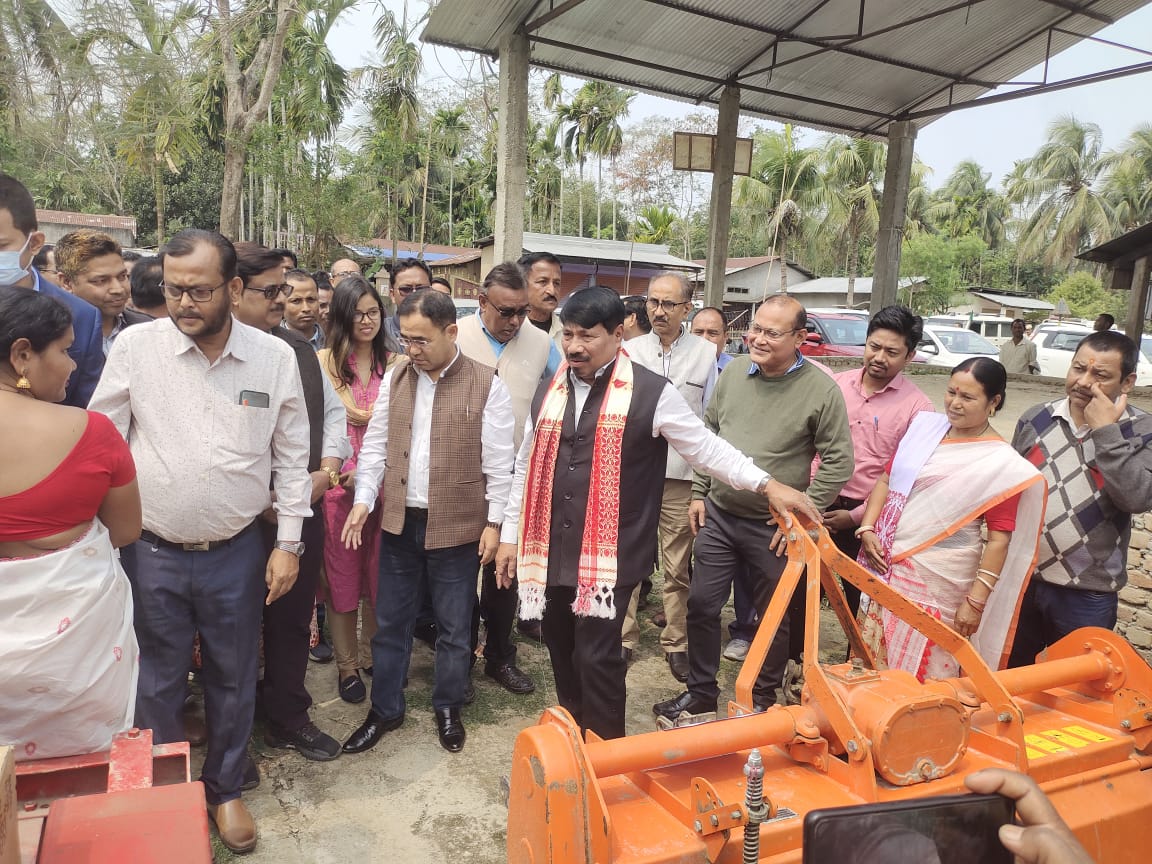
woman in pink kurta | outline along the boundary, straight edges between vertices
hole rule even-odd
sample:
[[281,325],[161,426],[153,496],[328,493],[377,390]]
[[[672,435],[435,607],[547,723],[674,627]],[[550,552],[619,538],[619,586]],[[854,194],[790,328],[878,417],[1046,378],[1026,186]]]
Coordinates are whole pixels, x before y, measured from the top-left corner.
[[372,669],[370,642],[376,628],[375,605],[379,540],[379,504],[375,507],[363,534],[364,542],[358,549],[348,549],[338,539],[354,498],[356,466],[362,443],[388,361],[382,325],[383,306],[375,287],[359,276],[350,276],[339,282],[330,305],[328,347],[317,354],[321,365],[347,409],[347,429],[354,454],[345,462],[341,476],[342,483],[325,494],[324,507],[328,541],[324,551],[328,599],[328,617],[338,672],[340,697],[351,703],[363,702],[367,692],[359,671]]

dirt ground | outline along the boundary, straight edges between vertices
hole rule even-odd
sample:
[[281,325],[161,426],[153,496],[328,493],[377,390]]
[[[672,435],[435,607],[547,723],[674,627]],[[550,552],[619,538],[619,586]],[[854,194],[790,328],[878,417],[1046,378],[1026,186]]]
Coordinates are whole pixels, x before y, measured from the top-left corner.
[[[463,753],[449,754],[438,745],[430,704],[433,654],[417,643],[411,664],[407,719],[402,728],[387,735],[374,750],[328,763],[310,763],[292,752],[266,750],[258,733],[253,748],[264,781],[259,788],[245,796],[260,829],[258,850],[245,858],[255,864],[345,864],[357,861],[385,861],[400,864],[497,864],[505,861],[505,810],[500,781],[506,775],[516,733],[535,722],[543,708],[556,702],[546,650],[534,643],[521,641],[518,663],[538,683],[535,695],[515,697],[475,671],[477,701],[463,712],[469,738]],[[641,614],[641,643],[628,674],[628,734],[653,731],[651,705],[680,691],[660,653],[657,628],[651,623],[652,608]],[[349,706],[337,697],[335,667],[310,664],[308,685],[315,701],[312,718],[324,730],[343,741],[363,720],[367,705]],[[1009,439],[1019,414],[1033,404],[1062,396],[1062,382],[1033,379],[1010,382],[1007,407],[995,418],[994,427]],[[826,609],[821,643],[823,657],[843,657],[843,635]],[[942,405],[946,375],[928,374],[914,377],[939,409]],[[721,667],[722,705],[731,694],[739,666],[725,659]],[[1133,402],[1152,411],[1152,395],[1141,392]],[[216,842],[218,862],[234,858]]]

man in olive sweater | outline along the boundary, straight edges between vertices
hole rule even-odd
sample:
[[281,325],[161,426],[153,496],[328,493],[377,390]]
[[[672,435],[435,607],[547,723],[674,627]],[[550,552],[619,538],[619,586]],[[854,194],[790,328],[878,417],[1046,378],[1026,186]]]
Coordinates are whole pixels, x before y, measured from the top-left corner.
[[[730,363],[725,375],[720,377],[704,418],[707,427],[746,454],[781,483],[806,491],[819,510],[826,511],[854,470],[852,446],[844,400],[834,379],[804,359],[798,350],[806,335],[806,312],[799,302],[783,294],[770,297],[759,308],[746,336],[750,354]],[[687,619],[689,674],[686,693],[654,705],[653,712],[674,721],[681,713],[698,714],[717,710],[721,634],[720,615],[739,567],[746,566],[755,588],[755,603],[763,616],[787,561],[769,550],[775,530],[767,503],[715,479],[696,474],[689,516],[695,534],[695,570],[690,589]],[[753,690],[756,709],[773,705],[788,660],[789,622],[785,616]],[[821,457],[820,467],[809,483],[812,460],[817,452]]]

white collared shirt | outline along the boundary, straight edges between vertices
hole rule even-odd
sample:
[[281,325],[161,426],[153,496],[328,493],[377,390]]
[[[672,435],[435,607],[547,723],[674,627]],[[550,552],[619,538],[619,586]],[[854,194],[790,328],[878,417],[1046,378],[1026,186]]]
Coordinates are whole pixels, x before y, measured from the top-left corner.
[[[481,438],[482,447],[481,468],[485,478],[489,522],[500,523],[504,517],[515,458],[513,443],[514,424],[511,398],[504,381],[494,375],[483,412]],[[405,507],[427,508],[432,416],[437,382],[421,370],[417,370],[417,382],[409,450],[409,471],[405,497]],[[384,376],[363,442],[357,464],[355,503],[374,508],[386,466],[390,392],[395,372],[391,370]],[[447,371],[461,356],[458,348],[455,357],[440,373]]]
[[1094,461],[1095,451],[1095,446],[1091,436],[1092,429],[1086,422],[1077,428],[1070,412],[1069,401],[1067,397],[1053,404],[1052,413],[1054,417],[1064,420],[1068,425],[1074,436],[1080,444],[1080,449],[1085,463]]
[[[754,490],[769,474],[754,465],[753,460],[710,431],[701,419],[695,415],[683,397],[671,382],[666,382],[660,394],[653,416],[652,437],[664,437],[670,446],[694,469],[714,476],[736,489]],[[515,471],[504,515],[501,537],[502,543],[516,543],[527,471],[532,449],[534,428],[533,419],[529,417],[525,424],[524,438],[516,459]],[[591,389],[590,385],[569,373],[576,417],[580,416]],[[596,379],[605,373],[606,366],[597,370]]]
[[[275,491],[279,540],[299,541],[303,519],[310,515],[311,480],[308,474],[309,423],[294,351],[283,341],[232,319],[230,336],[220,357],[211,364],[196,345],[168,317],[126,328],[114,342],[89,409],[107,415],[128,442],[137,470],[146,529],[169,541],[187,543],[228,539],[243,530],[270,505],[269,479]],[[267,394],[268,408],[240,405],[241,392]]]

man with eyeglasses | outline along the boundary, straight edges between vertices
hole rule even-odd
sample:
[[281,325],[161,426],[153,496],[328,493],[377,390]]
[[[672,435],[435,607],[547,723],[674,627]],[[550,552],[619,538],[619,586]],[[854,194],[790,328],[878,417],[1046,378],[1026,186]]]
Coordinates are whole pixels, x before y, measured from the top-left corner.
[[[307,712],[313,702],[305,684],[313,612],[323,559],[324,521],[319,511],[324,493],[339,484],[339,472],[352,450],[347,436],[346,411],[328,376],[323,374],[311,343],[295,330],[283,326],[286,305],[296,290],[284,272],[281,252],[253,243],[236,243],[239,285],[232,285],[233,314],[241,323],[265,331],[288,344],[293,349],[308,416],[309,436],[308,470],[311,481],[310,503],[315,513],[303,521],[301,538],[304,543],[296,584],[279,602],[265,608],[263,622],[265,664],[261,693],[266,721],[264,740],[268,748],[297,750],[305,759],[327,762],[340,756],[340,743],[316,727]],[[274,547],[275,512],[267,509],[261,526],[266,548]]]
[[126,327],[150,321],[148,316],[127,308],[130,297],[129,271],[122,257],[120,244],[106,233],[84,229],[68,233],[60,239],[54,251],[63,288],[97,308],[101,315],[102,345],[105,357],[118,334]]
[[[414,292],[430,288],[432,277],[431,270],[423,260],[412,258],[405,258],[396,260],[389,272],[389,296],[394,310],[398,309],[401,302],[408,296]],[[404,354],[404,347],[400,338],[400,330],[398,318],[394,314],[385,319],[383,327],[385,334],[385,346],[389,353]]]
[[329,274],[332,286],[335,287],[344,278],[350,275],[362,275],[362,270],[359,264],[351,259],[344,258],[334,261]]
[[[682,272],[666,271],[653,276],[648,286],[646,308],[652,329],[648,334],[625,342],[624,347],[634,361],[670,381],[697,417],[702,417],[716,381],[715,349],[710,343],[686,331],[685,322],[692,307],[692,286]],[[660,512],[658,539],[662,574],[664,579],[663,598],[664,624],[661,635],[661,646],[673,677],[682,683],[688,677],[688,651],[686,621],[692,536],[687,517],[692,489],[692,469],[680,455],[674,451],[668,454]],[[639,636],[635,615],[639,594],[639,590],[633,596],[623,630],[622,649],[627,657],[633,652]]]
[[[309,428],[304,394],[291,347],[231,317],[232,293],[241,289],[234,244],[216,232],[186,229],[173,236],[161,253],[169,317],[126,329],[113,345],[90,409],[107,415],[130,444],[144,507],[141,540],[121,550],[121,560],[132,584],[137,637],[141,648],[135,723],[152,730],[157,744],[184,740],[183,710],[195,632],[200,632],[208,737],[202,775],[209,812],[226,847],[239,853],[252,850],[257,840],[255,823],[241,799],[253,721],[262,609],[279,603],[298,576],[302,523],[310,515]],[[278,532],[274,549],[267,554],[256,524],[272,502]]]
[[403,724],[406,710],[404,684],[412,650],[413,624],[423,596],[431,597],[437,631],[435,674],[432,702],[439,741],[444,749],[457,753],[464,747],[466,735],[460,710],[468,701],[471,662],[470,635],[478,569],[494,559],[514,465],[512,404],[505,384],[493,369],[466,357],[456,343],[458,324],[452,299],[439,291],[414,291],[401,302],[396,313],[408,356],[384,376],[357,465],[355,502],[342,531],[343,542],[357,549],[369,512],[381,501],[380,566],[376,610],[378,628],[373,640],[372,706],[364,723],[345,741],[344,752],[359,753],[374,747],[383,735]]
[[[748,332],[749,355],[735,358],[719,378],[703,420],[710,430],[753,458],[755,464],[789,487],[804,491],[821,513],[829,507],[853,472],[853,452],[844,399],[834,379],[808,362],[798,349],[806,336],[806,312],[800,303],[785,294],[776,294],[760,305]],[[652,706],[654,713],[674,722],[681,714],[695,715],[715,712],[720,691],[717,680],[721,649],[721,613],[740,567],[747,567],[760,615],[765,612],[786,564],[783,532],[776,532],[772,513],[764,500],[707,475],[696,473],[689,512],[695,538],[695,567],[689,595],[687,618],[690,669],[685,693]],[[775,704],[777,688],[782,684],[789,653],[789,618],[785,615],[752,691],[757,711]],[[818,452],[822,461],[813,477],[810,465]]]
[[[524,274],[514,261],[496,265],[487,275],[481,287],[477,314],[460,320],[458,325],[457,344],[464,355],[484,365],[494,367],[509,390],[515,422],[514,443],[519,448],[533,397],[541,379],[554,373],[562,360],[554,343],[539,329],[523,326],[529,310]],[[483,569],[479,609],[487,628],[484,652],[486,674],[515,695],[534,692],[535,685],[515,664],[516,650],[512,637],[517,601],[516,585],[500,589],[496,583],[494,562]],[[479,633],[473,632],[474,646]]]

